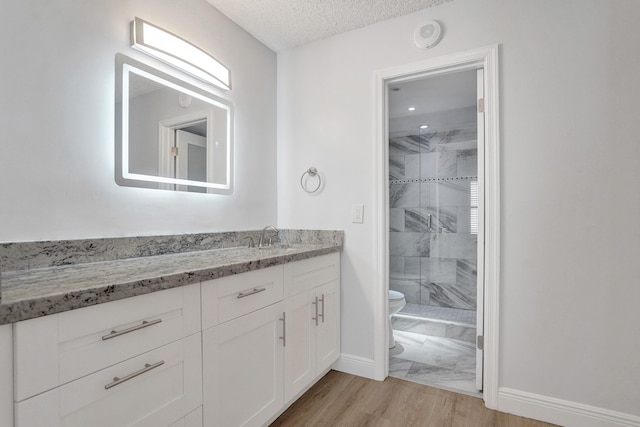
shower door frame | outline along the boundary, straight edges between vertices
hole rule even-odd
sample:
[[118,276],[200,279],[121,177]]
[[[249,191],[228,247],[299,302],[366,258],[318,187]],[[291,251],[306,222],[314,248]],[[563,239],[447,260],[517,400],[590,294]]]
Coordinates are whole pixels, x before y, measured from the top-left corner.
[[388,325],[389,253],[388,249],[389,231],[388,207],[389,203],[388,174],[388,83],[434,76],[457,71],[480,69],[484,70],[484,122],[485,130],[484,155],[484,262],[478,271],[483,270],[484,290],[483,306],[484,320],[483,400],[488,408],[497,409],[498,402],[499,310],[500,215],[499,146],[499,108],[498,44],[429,59],[375,72],[375,122],[376,182],[375,222],[376,236],[375,242],[376,257],[374,363],[374,377],[380,381],[388,376]]

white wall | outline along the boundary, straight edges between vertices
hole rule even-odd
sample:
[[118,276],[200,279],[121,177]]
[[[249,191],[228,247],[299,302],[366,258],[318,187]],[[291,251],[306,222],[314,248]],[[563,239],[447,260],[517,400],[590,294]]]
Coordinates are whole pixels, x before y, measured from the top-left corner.
[[[374,71],[481,46],[501,44],[501,241],[500,362],[499,381],[500,387],[636,416],[640,416],[640,337],[638,333],[640,294],[640,191],[640,148],[637,131],[639,108],[640,32],[634,30],[640,17],[640,2],[628,0],[456,0],[437,7],[278,53],[278,224],[283,227],[300,228],[312,227],[345,229],[343,268],[343,353],[366,361],[373,358],[374,232],[375,157]],[[438,46],[426,51],[413,47],[412,29],[430,19],[437,19],[444,25],[444,38]],[[327,182],[323,193],[311,197],[298,188],[299,175],[310,166],[316,166]],[[350,204],[365,204],[365,224],[350,224]]]
[[[259,228],[276,221],[276,55],[203,0],[55,0],[5,0],[0,17],[0,51],[3,57],[0,78],[0,242],[201,232]],[[207,195],[120,187],[114,182],[114,144],[115,54],[119,52],[144,62],[158,64],[129,47],[129,23],[136,15],[181,36],[214,55],[231,70],[233,88],[230,92],[216,91],[235,103],[236,190],[232,196]],[[170,68],[160,65],[165,72],[175,73]]]

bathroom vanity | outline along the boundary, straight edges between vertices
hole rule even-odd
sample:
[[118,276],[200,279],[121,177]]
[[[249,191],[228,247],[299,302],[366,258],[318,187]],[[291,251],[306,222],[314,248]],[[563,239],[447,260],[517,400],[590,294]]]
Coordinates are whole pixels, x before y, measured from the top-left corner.
[[340,348],[339,255],[334,253],[239,275],[202,283],[203,406],[205,426],[219,426],[262,425],[270,420],[318,378],[325,374],[338,357]]
[[[0,307],[0,414],[0,424],[21,427],[48,426],[205,426],[264,425],[274,419],[330,369],[340,353],[340,269],[341,231],[314,241],[292,234],[287,238],[292,246],[260,249],[233,246],[202,249],[217,238],[196,239],[201,249],[116,259],[7,271],[2,275],[3,297]],[[20,267],[15,253],[27,254],[31,249],[3,246],[3,265]],[[231,233],[235,243],[248,236]]]

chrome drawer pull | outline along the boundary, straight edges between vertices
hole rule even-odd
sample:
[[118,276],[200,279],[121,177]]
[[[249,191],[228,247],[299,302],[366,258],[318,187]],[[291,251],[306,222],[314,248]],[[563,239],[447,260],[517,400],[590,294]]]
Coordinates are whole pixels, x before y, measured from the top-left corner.
[[153,364],[145,364],[145,367],[142,369],[126,376],[122,378],[114,377],[112,382],[104,386],[107,390],[118,385],[123,383],[133,378],[145,373],[162,365],[166,362],[160,361]]
[[315,317],[311,317],[313,318],[311,319],[315,321],[315,326],[318,326],[319,315],[318,312],[318,298],[316,295],[314,302],[313,300],[312,304],[315,305]]
[[322,297],[318,300],[322,302],[322,309],[321,314],[317,315],[322,318],[322,323],[326,322],[325,321],[325,296],[326,295],[322,294]]
[[107,340],[113,338],[141,329],[157,324],[162,322],[162,318],[149,321],[144,321],[139,325],[138,325],[119,331],[112,330],[108,335],[102,336],[102,340]]
[[283,343],[283,347],[286,347],[286,314],[287,313],[283,312],[282,317],[278,319],[283,322],[283,335],[278,339],[281,339]]
[[242,298],[259,293],[267,290],[265,289],[267,288],[254,288],[254,289],[248,292],[242,292],[238,293],[237,297],[238,299]]

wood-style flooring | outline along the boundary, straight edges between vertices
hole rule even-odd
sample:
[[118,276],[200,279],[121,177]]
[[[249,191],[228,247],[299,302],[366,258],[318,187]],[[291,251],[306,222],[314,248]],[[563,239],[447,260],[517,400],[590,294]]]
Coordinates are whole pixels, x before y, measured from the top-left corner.
[[371,380],[335,371],[331,371],[311,388],[274,422],[271,427],[286,426],[303,427],[355,427],[359,426],[388,427],[409,427],[413,426],[454,427],[496,426],[503,427],[528,427],[551,426],[545,423],[487,409],[481,399],[430,387],[390,377],[383,382]]

